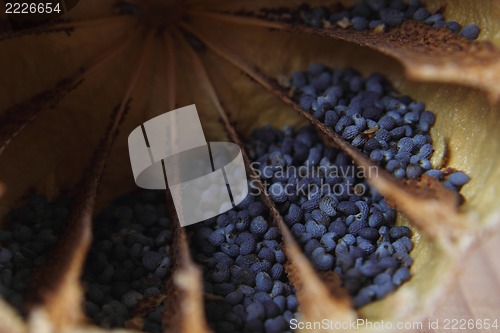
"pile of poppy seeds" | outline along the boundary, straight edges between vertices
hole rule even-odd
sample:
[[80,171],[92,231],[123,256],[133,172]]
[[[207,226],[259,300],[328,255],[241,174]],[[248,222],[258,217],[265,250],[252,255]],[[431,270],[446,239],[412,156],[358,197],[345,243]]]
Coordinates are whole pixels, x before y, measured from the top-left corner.
[[216,332],[283,332],[289,330],[289,323],[297,309],[297,301],[294,290],[287,278],[284,267],[286,259],[281,244],[281,235],[277,227],[271,225],[267,209],[257,196],[249,194],[236,208],[202,223],[189,227],[193,234],[191,245],[193,258],[205,269],[205,292],[221,299],[207,302],[205,307],[208,321]]
[[251,141],[253,164],[267,188],[267,192],[276,205],[282,216],[306,254],[318,271],[335,271],[340,277],[345,287],[352,297],[355,307],[360,307],[373,301],[384,297],[410,278],[409,268],[413,262],[409,254],[412,248],[411,232],[406,226],[395,226],[396,213],[379,194],[368,186],[363,178],[359,177],[357,170],[352,161],[344,153],[324,145],[312,127],[304,127],[296,131],[289,129],[283,131],[270,127],[265,127],[254,131]]
[[363,0],[358,2],[354,6],[346,7],[339,3],[335,3],[330,6],[311,7],[307,4],[302,5],[296,10],[291,10],[287,8],[269,9],[264,9],[259,12],[267,19],[282,21],[289,23],[298,23],[314,28],[327,28],[338,27],[346,29],[351,28],[358,31],[374,30],[380,32],[390,28],[397,27],[407,20],[413,20],[422,22],[435,28],[436,29],[445,28],[467,39],[472,40],[477,39],[480,33],[479,27],[475,24],[470,24],[463,26],[459,23],[455,21],[446,21],[443,15],[439,11],[432,13],[424,6],[420,0]]
[[[164,193],[160,191],[139,191],[116,200],[113,205],[105,209],[94,221],[94,240],[88,256],[83,278],[86,291],[86,299],[85,306],[87,315],[103,327],[123,327],[126,320],[130,318],[137,303],[146,298],[158,296],[162,291],[165,281],[171,270],[172,263],[170,255],[173,234],[171,221],[167,216]],[[162,307],[160,306],[147,315],[144,326],[145,330],[149,332],[162,332],[161,319]]]
[[68,200],[61,200],[49,203],[44,196],[35,195],[26,199],[23,205],[10,211],[5,219],[6,223],[0,233],[0,293],[5,300],[24,314],[26,309],[24,308],[25,300],[31,284],[30,280],[34,272],[46,262],[47,256],[66,226],[69,217]]
[[[94,220],[94,237],[83,276],[83,281],[86,292],[85,309],[89,317],[102,327],[123,327],[138,302],[143,299],[160,295],[165,279],[171,270],[170,246],[172,239],[172,225],[166,214],[165,200],[162,191],[140,191],[116,200],[114,204],[106,209]],[[47,258],[68,223],[70,200],[64,199],[49,203],[44,197],[36,195],[27,199],[26,204],[11,211],[6,219],[12,226],[0,232],[1,247],[0,252],[0,294],[23,314],[25,297],[28,292],[33,273],[46,262]],[[145,318],[144,329],[149,332],[161,332],[161,306],[151,311]]]
[[329,68],[320,63],[312,63],[306,71],[299,71],[292,74],[291,84],[295,99],[303,109],[311,113],[314,118],[324,123],[348,142],[385,168],[397,178],[406,179],[416,179],[424,173],[443,182],[444,186],[456,192],[471,179],[464,173],[459,171],[442,171],[433,168],[430,159],[434,150],[430,130],[436,119],[434,113],[426,109],[424,102],[415,101],[409,96],[401,96],[384,76],[375,72],[366,78],[354,69],[335,69]]

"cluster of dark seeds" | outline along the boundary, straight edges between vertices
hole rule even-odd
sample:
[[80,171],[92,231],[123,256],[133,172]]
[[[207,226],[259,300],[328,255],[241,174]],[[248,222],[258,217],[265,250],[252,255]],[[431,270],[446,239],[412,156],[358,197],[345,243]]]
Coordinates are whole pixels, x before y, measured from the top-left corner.
[[463,27],[457,22],[453,21],[446,21],[440,12],[431,13],[428,9],[424,7],[420,0],[361,0],[355,5],[348,8],[338,2],[329,6],[316,7],[312,8],[308,5],[304,4],[295,11],[284,8],[262,10],[262,13],[265,18],[272,20],[278,20],[293,23],[302,23],[314,28],[329,27],[333,25],[343,28],[351,27],[358,31],[372,30],[383,31],[384,29],[398,26],[406,20],[412,20],[420,21],[432,26],[437,29],[445,27],[467,39],[474,40],[479,36],[480,30],[478,26],[474,24],[470,24]]
[[407,227],[394,225],[396,213],[379,194],[372,190],[358,174],[352,162],[345,154],[324,145],[311,127],[304,127],[295,132],[289,128],[283,131],[270,127],[265,127],[254,131],[251,142],[253,165],[266,185],[269,196],[274,201],[291,230],[307,255],[319,271],[333,270],[339,274],[345,287],[353,297],[354,305],[360,307],[373,301],[384,297],[410,278],[409,268],[413,262],[409,254],[412,248],[411,233]]
[[[85,305],[88,316],[94,320],[102,327],[123,327],[137,303],[142,299],[159,295],[171,268],[170,247],[172,240],[172,226],[167,214],[164,194],[160,191],[140,191],[119,199],[111,206],[105,209],[95,220],[94,233],[94,239],[86,265],[83,279],[86,286],[86,300]],[[160,319],[162,307],[160,306],[155,310],[149,313],[145,319],[144,329],[149,332],[162,332]]]
[[6,218],[7,225],[5,230],[0,231],[0,295],[20,311],[24,312],[24,300],[30,284],[30,279],[33,275],[34,271],[45,263],[48,254],[55,243],[60,233],[64,230],[69,214],[67,200],[62,200],[52,203],[48,203],[45,197],[36,195],[27,199],[25,204],[11,211]]
[[191,248],[193,256],[205,269],[205,292],[220,300],[208,299],[205,307],[208,320],[215,331],[220,332],[265,332],[269,333],[289,331],[289,322],[297,309],[297,302],[293,287],[289,284],[284,267],[285,255],[280,245],[281,238],[279,229],[271,224],[264,204],[256,197],[249,194],[246,199],[235,208],[217,217],[191,227],[192,235]]
[[299,102],[300,106],[333,130],[376,162],[383,166],[397,178],[415,179],[424,173],[444,182],[445,186],[452,190],[457,191],[470,180],[464,172],[444,173],[433,168],[429,159],[434,151],[430,134],[430,130],[436,119],[434,113],[427,110],[424,103],[415,101],[410,97],[399,95],[392,85],[380,74],[374,73],[365,78],[353,69],[331,69],[318,62],[310,65],[307,71],[292,73],[291,84],[294,90],[294,98]]

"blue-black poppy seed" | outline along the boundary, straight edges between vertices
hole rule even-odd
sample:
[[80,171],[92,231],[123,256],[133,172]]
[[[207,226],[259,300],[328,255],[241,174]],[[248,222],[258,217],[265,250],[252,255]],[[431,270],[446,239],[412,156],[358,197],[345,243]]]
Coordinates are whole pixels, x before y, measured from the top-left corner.
[[392,282],[392,277],[389,273],[385,272],[378,274],[374,279],[374,283],[378,285],[381,285],[390,282]]
[[367,140],[363,147],[364,150],[368,152],[370,152],[373,150],[377,149],[381,147],[379,142],[378,140],[374,138],[371,138]]
[[225,239],[224,232],[224,228],[220,228],[216,230],[212,232],[213,233],[209,236],[208,241],[213,245],[217,246],[223,243]]
[[7,248],[1,248],[0,251],[0,264],[5,264],[11,261],[12,257],[12,251]]
[[[354,29],[358,31],[363,31],[367,29],[368,25],[368,20],[364,17],[363,17],[358,16],[351,19],[351,23]],[[355,89],[351,88],[351,90],[356,91],[360,90],[359,89],[358,87],[357,90],[355,85]]]
[[420,149],[418,154],[421,158],[428,159],[429,159],[433,152],[433,147],[431,144],[427,143],[428,144],[424,144]]
[[355,125],[352,125],[345,127],[342,133],[342,138],[344,138],[346,140],[350,141],[356,137],[359,133],[360,132],[359,128]]
[[367,239],[363,238],[365,237],[358,236],[357,239],[357,245],[364,253],[366,255],[370,254],[374,252],[376,248],[375,247],[372,243],[372,242]]
[[129,309],[130,309],[134,308],[137,303],[143,298],[143,295],[133,289],[122,296],[121,300],[124,305]]
[[250,224],[250,230],[252,233],[259,234],[264,234],[266,231],[268,227],[268,223],[262,216],[258,216],[253,219],[252,220]]
[[446,25],[450,30],[456,33],[460,31],[462,27],[461,26],[458,22],[452,21],[451,22],[447,22]]
[[404,236],[410,237],[411,236],[411,232],[409,228],[405,226],[395,226],[391,228],[389,232],[390,237],[394,239],[398,239]]
[[382,284],[376,286],[376,297],[377,299],[381,299],[383,298],[395,290],[395,285],[390,281],[389,281]]
[[341,212],[346,215],[354,215],[359,213],[359,209],[357,205],[355,203],[348,201],[341,201],[337,206],[337,210]]
[[319,208],[319,199],[311,199],[313,200],[308,200],[303,203],[300,207],[304,212],[312,212],[314,209]]
[[278,295],[273,298],[273,302],[277,303],[276,304],[280,309],[283,313],[287,308],[287,306],[286,297],[282,295]]
[[335,239],[337,236],[338,235],[332,232],[328,232],[323,235],[322,234],[320,245],[324,248],[326,252],[330,252],[334,250],[336,246],[336,242]]
[[265,316],[265,311],[264,307],[261,303],[255,302],[246,307],[246,311],[247,315],[246,320],[249,321],[256,319],[263,319]]
[[244,298],[244,295],[242,291],[238,289],[234,291],[225,296],[224,301],[226,303],[233,306],[238,304],[242,302]]
[[298,303],[296,298],[294,295],[290,295],[288,296],[287,297],[287,308],[288,310],[293,312],[297,311]]
[[335,208],[337,205],[337,200],[330,196],[326,195],[319,200],[319,209],[324,212],[327,216],[333,217],[333,216],[337,215],[337,210],[336,212]]
[[432,167],[432,166],[431,162],[427,159],[424,158],[419,160],[418,164],[422,169],[422,170],[426,171],[431,169]]
[[264,323],[265,332],[268,333],[277,333],[285,331],[288,327],[289,327],[287,322],[282,316],[278,316],[278,317],[270,319],[267,319]]
[[291,229],[292,233],[296,236],[298,237],[301,234],[305,232],[305,226],[303,224],[297,223],[291,227]]
[[333,232],[339,236],[337,237],[342,237],[346,234],[347,230],[347,227],[340,217],[331,223],[328,229],[329,232]]
[[442,182],[443,186],[448,189],[454,192],[458,192],[458,190],[456,186],[452,184],[449,180],[444,180],[446,181]]
[[379,235],[378,231],[376,228],[370,227],[364,227],[358,231],[358,235],[363,238],[370,240],[374,240],[378,239]]
[[422,169],[420,166],[412,164],[409,164],[406,169],[406,176],[410,179],[415,179],[419,177],[422,173]]
[[286,259],[286,257],[284,253],[281,249],[277,249],[279,250],[275,250],[275,258],[277,263],[284,264]]
[[470,177],[466,174],[465,173],[460,171],[455,171],[457,172],[454,172],[448,176],[448,180],[455,186],[459,188],[463,186],[469,182],[470,181]]
[[442,21],[443,20],[443,16],[441,14],[437,13],[431,15],[424,20],[424,22],[431,25],[438,21]]
[[328,216],[328,215],[321,210],[320,209],[316,209],[311,212],[311,218],[316,221],[316,222],[325,226],[327,226],[330,224],[330,220]]
[[434,28],[438,29],[446,26],[447,22],[443,20],[438,20],[434,22],[433,25]]
[[401,267],[395,272],[392,279],[394,284],[396,285],[400,285],[404,282],[408,280],[410,277],[410,273],[409,269],[405,267]]
[[159,265],[162,259],[162,257],[158,252],[152,251],[150,251],[145,253],[142,259],[142,263],[145,268],[151,271],[155,270]]
[[261,272],[256,275],[256,290],[268,293],[271,292],[272,288],[272,280],[270,276],[266,273],[265,272]]
[[433,169],[426,171],[425,174],[438,180],[439,180],[443,179],[443,175],[442,171]]
[[400,238],[393,242],[393,246],[396,251],[403,252],[410,252],[413,246],[411,240],[406,236],[404,236]]
[[331,127],[335,126],[339,118],[336,112],[332,110],[330,110],[325,113],[324,122],[326,126],[330,126]]
[[272,278],[272,279],[277,280],[281,279],[284,273],[284,269],[282,264],[276,263],[271,267],[270,274]]
[[371,261],[367,261],[361,265],[359,269],[364,276],[369,277],[373,277],[382,272],[384,269],[377,264]]
[[305,254],[309,256],[311,255],[314,250],[320,246],[320,242],[316,239],[309,239],[305,244],[303,249]]
[[284,218],[285,222],[290,225],[292,225],[300,221],[302,217],[303,213],[301,207],[297,205],[292,203],[290,206],[288,211]]
[[471,40],[477,39],[480,33],[480,30],[478,26],[474,24],[471,24],[464,26],[460,33],[460,35],[468,39],[472,39]]
[[384,241],[379,244],[376,250],[376,253],[380,258],[389,256],[393,254],[395,250],[394,249],[393,245],[389,242],[388,241]]

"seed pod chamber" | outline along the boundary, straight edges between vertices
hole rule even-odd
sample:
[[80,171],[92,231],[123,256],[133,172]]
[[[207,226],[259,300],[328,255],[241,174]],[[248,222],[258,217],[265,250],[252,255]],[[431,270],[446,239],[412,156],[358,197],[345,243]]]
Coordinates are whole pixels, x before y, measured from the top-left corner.
[[[498,135],[495,128],[499,121],[496,105],[491,103],[482,91],[464,87],[454,80],[449,84],[415,81],[406,78],[404,68],[392,58],[352,43],[306,35],[267,31],[261,28],[235,27],[235,34],[227,34],[223,24],[199,19],[191,22],[194,27],[203,28],[204,34],[254,64],[268,76],[276,79],[307,67],[310,62],[322,61],[332,67],[351,66],[365,74],[377,71],[387,76],[401,93],[425,102],[428,109],[436,112],[437,120],[431,132],[435,148],[434,157],[443,155],[446,149],[447,165],[467,172],[473,180],[461,191],[467,201],[460,208],[460,216],[467,227],[464,237],[479,234],[498,220],[495,195],[498,191]],[[119,102],[126,86],[140,55],[142,41],[134,40],[134,47],[126,51],[107,71],[120,74],[115,77],[99,70],[63,99],[57,107],[40,115],[14,140],[4,153],[0,167],[8,190],[3,210],[33,186],[48,194],[55,194],[62,188],[71,188],[79,178],[105,129],[105,120]],[[447,289],[457,267],[457,258],[465,249],[457,249],[455,255],[442,248],[432,236],[421,233],[419,227],[413,227],[415,247],[411,254],[415,261],[412,267],[412,279],[387,298],[361,309],[360,315],[373,319],[402,319],[420,315],[429,310]],[[248,136],[251,130],[267,123],[280,127],[287,123],[296,126],[306,123],[303,119],[262,88],[241,75],[241,71],[207,50],[199,54],[215,87],[220,100],[242,134]],[[157,43],[149,52],[150,59],[144,67],[127,117],[112,152],[98,198],[98,208],[113,198],[134,188],[128,167],[126,137],[134,127],[155,115],[165,112],[168,67],[162,60],[169,44],[168,37],[163,44]],[[32,36],[3,41],[10,44],[6,57],[25,54],[17,48],[28,38],[56,53],[63,54],[67,50],[76,50],[61,59],[56,67],[43,56],[33,57],[29,54],[23,57],[41,62],[30,66],[48,74],[27,85],[19,75],[5,76],[6,87],[15,86],[12,100],[5,100],[4,108],[52,85],[75,70],[75,63],[85,64],[95,57],[93,48],[106,49],[106,43],[90,37],[97,33],[91,27],[84,31],[77,29],[70,37],[49,35],[38,38]],[[207,87],[197,86],[197,75],[188,70],[190,56],[180,47],[176,52],[176,99],[179,106],[196,103],[201,113],[206,137],[211,141],[226,140],[215,109],[204,93]],[[103,4],[98,6],[80,4],[71,15],[97,17],[113,12]],[[465,2],[451,3],[445,9],[458,20],[464,12],[471,13]],[[122,26],[107,29],[125,38],[136,30],[130,23],[127,30]],[[494,28],[492,21],[474,21],[486,30],[486,39]],[[77,46],[89,39],[95,44],[82,52]],[[399,213],[398,223],[414,225]],[[19,59],[19,65],[12,68],[22,73],[23,62]],[[153,72],[166,75],[154,75],[154,85],[148,80]],[[37,161],[34,169],[28,160]],[[440,224],[435,219],[428,224]],[[79,146],[78,155],[73,151]]]

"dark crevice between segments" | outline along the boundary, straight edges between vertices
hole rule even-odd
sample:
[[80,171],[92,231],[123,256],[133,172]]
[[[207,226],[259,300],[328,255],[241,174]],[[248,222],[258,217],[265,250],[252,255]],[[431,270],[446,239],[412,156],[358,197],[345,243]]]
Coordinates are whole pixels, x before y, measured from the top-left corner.
[[[173,222],[174,240],[173,257],[175,270],[171,278],[166,281],[165,290],[166,299],[161,314],[163,326],[166,332],[189,332],[194,331],[202,333],[211,331],[208,324],[204,310],[204,292],[202,284],[203,278],[201,269],[194,262],[191,256],[186,228],[181,226],[179,222],[182,218],[182,209],[176,210],[172,195],[176,195],[168,187],[168,180],[164,160],[162,160],[162,165],[166,187],[165,196],[168,213]],[[171,34],[165,33],[164,37],[167,60],[167,106],[170,111],[176,107],[176,55]],[[178,145],[178,139],[173,131],[170,138],[171,144]],[[180,183],[179,174],[175,171],[174,178],[176,183]]]
[[180,225],[176,210],[174,206],[171,192],[169,190],[165,191],[167,203],[167,211],[173,222],[174,240],[173,249],[174,273],[171,278],[166,281],[165,288],[165,295],[167,295],[164,303],[162,315],[162,323],[165,331],[195,332],[210,332],[203,308],[203,302],[204,296],[202,282],[202,274],[200,268],[196,266],[191,256],[186,233],[186,229]]
[[[431,177],[423,176],[420,182],[414,181],[404,182],[395,178],[385,170],[379,167],[367,157],[337,134],[315,118],[291,98],[288,92],[284,89],[274,80],[268,77],[256,66],[245,61],[227,49],[208,39],[201,33],[185,23],[181,23],[182,27],[199,38],[207,47],[252,78],[267,90],[306,119],[320,132],[328,138],[329,144],[333,144],[348,155],[355,162],[357,166],[365,170],[377,170],[376,175],[366,172],[367,181],[393,206],[402,212],[423,232],[432,239],[436,239],[442,247],[454,255],[458,254],[457,248],[464,248],[470,245],[473,236],[467,219],[458,213],[458,196],[452,192],[446,189]],[[431,221],[442,221],[437,225]]]
[[[180,226],[178,214],[174,205],[172,194],[169,189],[164,160],[161,160],[166,189],[163,193],[167,214],[172,222],[173,241],[171,247],[172,273],[163,283],[163,290],[160,296],[147,303],[134,319],[139,323],[145,323],[143,329],[147,330],[147,321],[159,318],[164,332],[210,332],[203,311],[203,295],[201,270],[194,264],[189,252],[185,228]],[[163,35],[165,43],[167,76],[167,110],[173,110],[176,104],[175,73],[175,51],[169,34]],[[129,15],[138,14],[136,5],[123,2],[121,9],[126,10]],[[175,144],[178,140],[172,132],[171,142]]]

